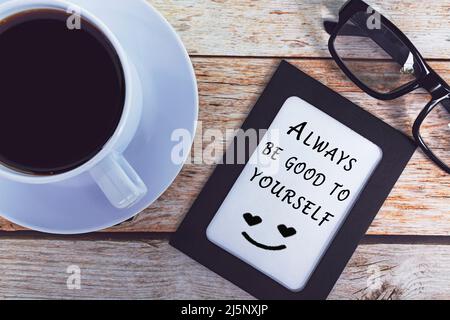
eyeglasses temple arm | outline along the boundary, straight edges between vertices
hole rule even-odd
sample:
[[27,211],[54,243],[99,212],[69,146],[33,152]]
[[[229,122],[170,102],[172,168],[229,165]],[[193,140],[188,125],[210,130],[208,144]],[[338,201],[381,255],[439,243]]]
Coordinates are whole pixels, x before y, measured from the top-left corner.
[[446,99],[444,100],[442,100],[441,103],[448,112],[450,113],[450,100]]

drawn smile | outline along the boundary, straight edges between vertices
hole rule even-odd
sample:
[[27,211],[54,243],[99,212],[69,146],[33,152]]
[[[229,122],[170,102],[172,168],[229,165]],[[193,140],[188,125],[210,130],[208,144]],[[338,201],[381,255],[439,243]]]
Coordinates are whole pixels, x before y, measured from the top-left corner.
[[246,232],[242,232],[243,237],[249,242],[255,246],[260,248],[262,249],[276,251],[286,249],[286,246],[284,245],[275,246],[271,246],[263,244],[260,243],[251,238]]
[[[249,236],[246,232],[242,232],[243,237],[250,243],[255,246],[262,249],[266,250],[277,251],[282,250],[288,248],[284,244],[276,246],[272,246],[263,244],[258,242]],[[243,218],[248,225],[248,226],[253,227],[258,225],[262,223],[263,221],[261,217],[257,215],[253,215],[253,214],[248,212],[243,214]],[[297,233],[296,229],[292,227],[288,227],[283,224],[277,226],[278,231],[284,238],[288,238],[293,236]]]

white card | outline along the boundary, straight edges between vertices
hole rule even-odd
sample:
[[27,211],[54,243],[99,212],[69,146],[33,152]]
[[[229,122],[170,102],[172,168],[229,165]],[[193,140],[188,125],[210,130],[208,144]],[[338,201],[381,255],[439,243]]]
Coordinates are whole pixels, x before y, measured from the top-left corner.
[[207,230],[207,238],[218,246],[244,261],[292,291],[301,291],[305,286],[368,180],[382,158],[382,150],[376,145],[312,105],[297,97],[291,97],[284,104],[218,211]]

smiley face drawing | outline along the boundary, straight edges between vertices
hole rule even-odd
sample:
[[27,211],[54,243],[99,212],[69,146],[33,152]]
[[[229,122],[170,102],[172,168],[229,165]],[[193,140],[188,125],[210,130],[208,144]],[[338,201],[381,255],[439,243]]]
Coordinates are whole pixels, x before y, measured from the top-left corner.
[[[242,235],[248,242],[257,247],[265,250],[269,250],[274,251],[283,250],[287,248],[287,246],[283,244],[274,246],[263,244],[253,239],[248,233],[244,231]],[[251,227],[255,226],[263,222],[261,216],[253,215],[250,213],[244,213],[243,217],[247,224]],[[281,235],[286,238],[293,236],[298,232],[292,227],[288,227],[283,224],[276,226]]]

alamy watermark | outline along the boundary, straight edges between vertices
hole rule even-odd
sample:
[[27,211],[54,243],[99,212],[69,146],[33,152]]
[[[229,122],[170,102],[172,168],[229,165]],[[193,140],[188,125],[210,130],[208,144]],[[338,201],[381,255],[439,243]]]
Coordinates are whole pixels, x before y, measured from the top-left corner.
[[381,289],[383,284],[382,279],[382,275],[381,270],[379,266],[375,264],[368,266],[367,271],[368,276],[366,284],[367,288],[371,290],[379,290]]
[[174,164],[191,164],[206,165],[225,164],[229,165],[238,164],[245,164],[247,159],[252,164],[257,164],[265,168],[274,167],[274,162],[271,158],[259,153],[254,153],[263,138],[266,142],[275,145],[279,145],[281,130],[253,129],[244,130],[240,129],[224,129],[224,130],[212,128],[204,129],[203,122],[198,121],[197,134],[194,139],[189,130],[185,129],[177,129],[172,132],[171,139],[173,146],[171,153],[171,159]]
[[77,6],[73,5],[69,7],[68,7],[66,11],[67,15],[68,13],[69,15],[66,21],[66,27],[70,30],[80,30],[81,28],[81,21],[82,23],[81,14],[81,8]]
[[66,272],[68,274],[69,274],[66,281],[67,289],[70,290],[81,290],[81,268],[77,265],[71,265],[67,267]]
[[367,18],[366,25],[369,30],[381,30],[381,17],[380,13],[373,8],[369,6],[367,9],[366,13],[370,16]]

